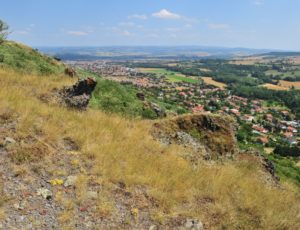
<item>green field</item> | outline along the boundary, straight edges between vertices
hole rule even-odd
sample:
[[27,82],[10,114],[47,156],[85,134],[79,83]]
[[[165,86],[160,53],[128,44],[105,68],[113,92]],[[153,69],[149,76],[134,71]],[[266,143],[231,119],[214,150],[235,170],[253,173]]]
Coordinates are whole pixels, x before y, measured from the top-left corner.
[[175,75],[168,75],[167,77],[168,81],[173,82],[184,82],[191,83],[196,84],[194,83],[199,83],[199,80],[198,80],[191,78],[183,76],[181,76],[177,74]]
[[265,72],[267,76],[268,75],[272,75],[277,76],[279,75],[282,76],[283,79],[287,77],[289,77],[300,76],[300,69],[294,69],[296,70],[291,70],[284,72],[280,72],[276,70],[269,70]]
[[160,76],[162,75],[166,76],[167,80],[170,82],[180,82],[195,83],[199,83],[199,80],[193,79],[195,78],[187,77],[184,75],[183,74],[168,70],[167,70],[163,68],[140,68],[138,69],[140,72],[147,73],[152,73],[158,75],[156,76]]

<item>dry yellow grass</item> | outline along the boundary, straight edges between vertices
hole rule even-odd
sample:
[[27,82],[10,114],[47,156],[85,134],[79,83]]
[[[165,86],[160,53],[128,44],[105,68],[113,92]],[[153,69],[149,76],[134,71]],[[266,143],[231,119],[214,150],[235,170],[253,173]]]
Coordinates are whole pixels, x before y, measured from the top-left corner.
[[200,71],[207,72],[211,72],[211,70],[207,68],[199,68]]
[[218,82],[214,80],[210,77],[202,77],[203,80],[206,84],[215,86],[222,89],[226,88],[227,86],[226,84],[219,82]]
[[285,91],[289,90],[289,88],[273,84],[267,83],[261,86],[264,87],[268,89],[274,90],[278,90]]
[[[156,213],[160,213],[157,218],[162,221],[164,217],[181,215],[201,219],[209,230],[222,228],[231,229],[300,229],[300,204],[299,196],[289,184],[283,184],[281,189],[267,186],[261,178],[261,173],[257,166],[248,162],[231,162],[220,165],[201,165],[196,168],[191,167],[190,163],[181,157],[179,147],[165,147],[154,141],[149,134],[151,122],[136,120],[127,120],[118,116],[107,114],[100,111],[91,110],[81,112],[43,103],[38,99],[39,95],[49,91],[55,87],[59,88],[66,84],[71,84],[72,80],[62,76],[45,77],[22,75],[8,71],[0,70],[0,110],[11,110],[18,115],[17,136],[34,135],[38,129],[40,140],[50,146],[54,146],[65,137],[69,137],[79,145],[81,154],[76,155],[81,161],[89,164],[88,172],[81,175],[80,179],[85,185],[88,175],[96,179],[107,193],[108,199],[99,198],[99,212],[108,213],[113,211],[112,207],[114,198],[111,190],[111,184],[122,181],[130,188],[134,188],[138,185],[145,187],[150,197],[157,201]],[[85,186],[79,186],[76,192],[75,204],[84,200]],[[65,222],[72,216],[72,207],[69,212],[67,209],[60,217],[61,222]],[[64,206],[73,207],[73,204],[69,203]],[[44,164],[48,168],[52,165]]]
[[143,72],[149,72],[156,71],[161,69],[163,68],[137,68],[138,71]]
[[171,67],[177,66],[179,63],[168,63],[167,65]]
[[265,153],[269,154],[273,153],[274,149],[275,148],[264,148]]
[[290,89],[293,87],[296,89],[300,89],[300,84],[299,80],[298,82],[293,82],[282,80],[280,80],[278,84],[279,86],[284,87]]
[[292,62],[292,63],[296,65],[300,65],[300,57],[289,57],[288,60]]

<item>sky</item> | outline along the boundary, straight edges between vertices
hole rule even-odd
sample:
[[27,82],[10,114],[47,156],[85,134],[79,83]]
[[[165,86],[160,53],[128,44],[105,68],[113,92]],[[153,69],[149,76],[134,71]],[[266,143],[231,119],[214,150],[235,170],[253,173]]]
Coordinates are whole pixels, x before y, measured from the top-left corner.
[[21,42],[35,47],[42,46],[155,46],[174,46],[189,45],[256,48],[290,50],[300,51],[300,0],[294,0],[0,0],[0,18],[9,24],[11,32],[9,39]]

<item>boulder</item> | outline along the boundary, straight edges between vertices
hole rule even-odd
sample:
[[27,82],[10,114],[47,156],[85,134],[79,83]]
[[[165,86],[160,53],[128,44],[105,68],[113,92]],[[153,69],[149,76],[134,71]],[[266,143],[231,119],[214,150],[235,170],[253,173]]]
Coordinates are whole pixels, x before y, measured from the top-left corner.
[[41,195],[43,198],[48,200],[52,199],[52,192],[49,190],[45,188],[41,188],[37,190],[37,195]]
[[164,118],[162,117],[166,117],[166,113],[164,109],[161,108],[158,104],[151,102],[144,102],[144,108],[150,109],[154,111],[156,113],[157,117]]
[[95,191],[88,191],[86,194],[86,198],[89,199],[94,200],[98,198],[98,193]]
[[17,144],[16,143],[16,142],[13,138],[9,137],[6,137],[4,140],[4,146],[11,145]]
[[71,176],[68,176],[64,183],[64,187],[68,187],[73,186],[75,185],[77,180],[77,176],[73,175],[69,175]]
[[203,230],[204,228],[202,222],[196,219],[188,219],[185,224],[184,229],[187,230]]
[[80,109],[85,109],[88,105],[92,93],[95,88],[97,83],[95,79],[91,78],[85,78],[87,79],[82,79],[77,82],[77,83],[70,87],[65,87],[60,93],[62,99],[65,104],[70,107]]
[[145,101],[145,97],[144,93],[138,92],[136,95],[137,98],[142,101]]
[[76,72],[75,69],[74,69],[70,67],[66,67],[65,70],[65,74],[71,77],[72,77],[76,76]]

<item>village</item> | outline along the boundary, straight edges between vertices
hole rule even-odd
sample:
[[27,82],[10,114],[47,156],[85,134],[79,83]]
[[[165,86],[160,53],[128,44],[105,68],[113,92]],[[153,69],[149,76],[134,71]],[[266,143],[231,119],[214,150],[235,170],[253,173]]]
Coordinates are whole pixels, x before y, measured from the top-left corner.
[[[104,78],[118,82],[122,84],[129,84],[135,86],[142,95],[142,98],[155,98],[155,102],[160,106],[165,107],[166,113],[170,115],[174,115],[184,113],[197,113],[204,112],[222,114],[233,116],[241,126],[251,128],[251,132],[245,137],[240,140],[246,143],[251,142],[267,147],[271,147],[281,143],[292,145],[297,145],[300,139],[300,121],[296,120],[293,114],[286,107],[269,105],[265,100],[252,100],[234,95],[232,95],[230,91],[225,88],[219,88],[215,86],[209,85],[200,80],[196,83],[181,81],[171,81],[163,74],[151,73],[139,71],[139,69],[129,68],[119,64],[111,63],[104,61],[97,61],[91,62],[85,61],[72,63],[75,66],[92,72],[100,75]],[[176,107],[176,110],[170,108]]]

